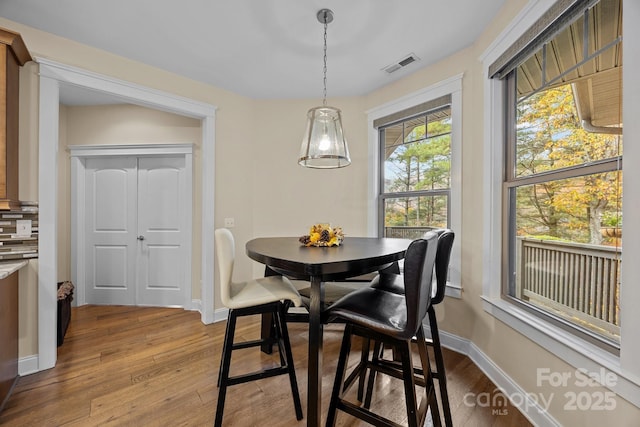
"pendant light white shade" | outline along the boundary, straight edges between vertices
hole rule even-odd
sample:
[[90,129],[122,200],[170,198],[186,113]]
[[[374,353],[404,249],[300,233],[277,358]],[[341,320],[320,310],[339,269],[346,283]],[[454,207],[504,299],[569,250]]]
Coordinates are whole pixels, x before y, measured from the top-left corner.
[[342,124],[341,111],[336,108],[328,106],[314,107],[308,111],[308,117],[306,129],[302,143],[298,163],[303,166],[313,168],[337,168],[348,166],[351,162],[346,140],[343,133]]

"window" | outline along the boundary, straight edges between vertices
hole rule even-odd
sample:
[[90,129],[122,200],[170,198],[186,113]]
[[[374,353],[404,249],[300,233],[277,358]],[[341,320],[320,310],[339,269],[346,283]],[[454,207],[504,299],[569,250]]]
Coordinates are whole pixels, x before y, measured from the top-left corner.
[[505,174],[503,196],[507,242],[504,248],[504,294],[532,311],[614,351],[619,347],[619,303],[622,218],[622,99],[622,61],[621,8],[620,0],[601,0],[568,22],[520,64],[504,75],[507,97]]
[[414,239],[422,236],[426,230],[442,227],[449,227],[457,234],[451,255],[447,296],[461,297],[460,275],[461,207],[461,175],[462,75],[458,75],[368,111],[370,155],[369,232],[373,235]]
[[430,111],[383,126],[379,127],[381,192],[380,197],[380,236],[417,239],[430,229],[449,227],[449,203],[451,180],[451,107],[447,105]]
[[[591,339],[594,334],[553,315],[555,314],[508,295],[509,271],[514,271],[513,263],[518,262],[516,251],[507,261],[512,266],[505,270],[502,255],[509,242],[509,229],[515,226],[515,215],[507,222],[504,199],[506,194],[505,167],[515,155],[504,149],[508,123],[516,124],[515,92],[508,95],[509,83],[506,76],[527,60],[545,44],[563,32],[563,28],[580,16],[587,19],[586,32],[592,43],[609,31],[597,32],[600,23],[617,21],[603,18],[610,15],[618,16],[617,23],[623,22],[626,40],[634,40],[640,37],[640,28],[634,23],[640,11],[640,3],[635,0],[622,0],[624,15],[619,9],[621,3],[587,0],[537,0],[522,11],[481,56],[486,74],[484,98],[484,193],[483,220],[484,238],[482,262],[483,287],[482,291],[483,307],[485,311],[573,367],[602,372],[615,376],[616,382],[605,386],[640,408],[640,365],[636,362],[640,357],[640,343],[637,339],[637,331],[640,326],[640,312],[636,308],[640,295],[640,287],[634,286],[640,276],[640,264],[634,261],[640,252],[640,222],[631,220],[624,221],[623,250],[618,246],[619,268],[619,345],[603,336]],[[627,167],[620,172],[590,170],[582,176],[597,174],[622,174],[626,183],[640,182],[640,168],[628,167],[640,161],[640,145],[635,141],[640,133],[640,123],[635,119],[640,113],[640,81],[628,77],[623,84],[611,85],[604,91],[610,94],[619,91],[624,111],[619,107],[625,141],[624,156]],[[620,219],[635,218],[640,201],[640,187],[626,184]],[[624,76],[632,76],[640,74],[640,57],[626,55],[624,66]],[[602,162],[605,169],[615,160],[608,158],[580,164],[584,168]],[[550,60],[548,55],[557,56],[552,46],[546,53],[538,57],[541,62]],[[562,168],[556,168],[558,181],[581,178],[562,176]],[[599,48],[589,44],[586,51],[598,54]],[[604,87],[591,81],[589,91]],[[585,32],[574,27],[573,34],[581,37]],[[571,181],[561,182],[562,188],[573,185]],[[616,221],[603,214],[603,222]],[[598,77],[604,77],[620,70],[615,69]],[[608,38],[615,44],[620,44],[617,38]],[[576,83],[589,79],[585,78],[566,83]],[[619,148],[622,152],[622,140],[618,140]],[[619,127],[603,124],[599,127]],[[576,62],[585,59],[582,54]],[[583,105],[578,101],[576,110]],[[599,98],[590,96],[582,100]],[[520,179],[530,176],[523,173]],[[591,122],[598,128],[597,120]],[[544,172],[537,178],[545,178]],[[566,17],[577,11],[570,19]]]

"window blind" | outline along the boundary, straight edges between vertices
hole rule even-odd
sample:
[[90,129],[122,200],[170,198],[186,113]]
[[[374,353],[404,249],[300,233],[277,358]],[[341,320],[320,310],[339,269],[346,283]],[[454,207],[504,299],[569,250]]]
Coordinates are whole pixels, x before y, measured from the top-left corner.
[[373,127],[377,129],[383,126],[431,111],[451,104],[451,95],[448,94],[443,96],[391,114],[374,120]]
[[501,79],[521,64],[550,40],[562,29],[580,16],[588,9],[600,0],[559,0],[543,15],[496,60],[489,67],[488,78],[497,78]]

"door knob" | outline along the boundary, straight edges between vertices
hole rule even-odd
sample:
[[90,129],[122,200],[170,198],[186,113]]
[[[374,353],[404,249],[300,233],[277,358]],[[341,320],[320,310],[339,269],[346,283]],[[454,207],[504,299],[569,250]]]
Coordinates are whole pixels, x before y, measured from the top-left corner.
[[142,235],[141,235],[137,237],[137,241],[138,240],[142,241],[145,240],[145,237]]

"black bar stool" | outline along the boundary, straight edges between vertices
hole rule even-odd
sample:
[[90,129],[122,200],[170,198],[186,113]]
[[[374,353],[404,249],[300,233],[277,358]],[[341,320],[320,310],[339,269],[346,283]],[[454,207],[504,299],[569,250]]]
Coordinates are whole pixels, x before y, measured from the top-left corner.
[[[433,348],[435,367],[431,366],[431,376],[437,380],[440,397],[446,427],[452,427],[453,425],[447,389],[445,368],[436,315],[434,307],[443,301],[445,294],[451,252],[455,236],[454,232],[449,229],[436,229],[432,231],[438,235],[438,240],[435,264],[436,286],[435,293],[432,293],[431,303],[427,312],[431,337],[426,339],[427,345]],[[401,276],[380,276],[373,280],[371,286],[377,288],[400,294],[404,294],[404,283]],[[382,360],[383,345],[378,350],[378,356],[383,364],[389,368],[402,369],[397,361]],[[415,368],[418,384],[424,384],[424,374],[420,368]],[[361,401],[364,387],[360,385],[358,397]],[[362,351],[369,351],[369,346],[366,341]],[[361,375],[355,369],[351,377]],[[365,403],[370,402],[371,396],[365,397]],[[360,376],[361,384],[365,380]]]
[[[377,350],[383,344],[395,350],[399,357],[402,369],[387,369],[379,361],[379,352],[374,350],[371,360],[367,350],[364,370],[369,372],[368,395],[372,393],[376,373],[381,373],[400,378],[404,381],[406,407],[409,426],[423,426],[430,407],[435,426],[440,426],[440,420],[433,379],[430,369],[422,323],[431,304],[432,278],[437,248],[437,233],[427,233],[424,238],[413,241],[406,252],[403,277],[404,285],[404,294],[373,287],[366,287],[351,293],[338,301],[327,310],[328,319],[333,320],[338,319],[346,322],[327,420],[327,426],[334,426],[336,417],[336,411],[340,410],[374,425],[381,426],[398,426],[394,421],[372,411],[367,405],[361,405],[345,400],[344,396],[352,384],[344,383],[347,362],[350,352],[352,335],[358,335],[367,340],[375,340]],[[411,356],[411,342],[415,335],[425,382],[423,397],[419,403],[415,391],[416,381]]]

